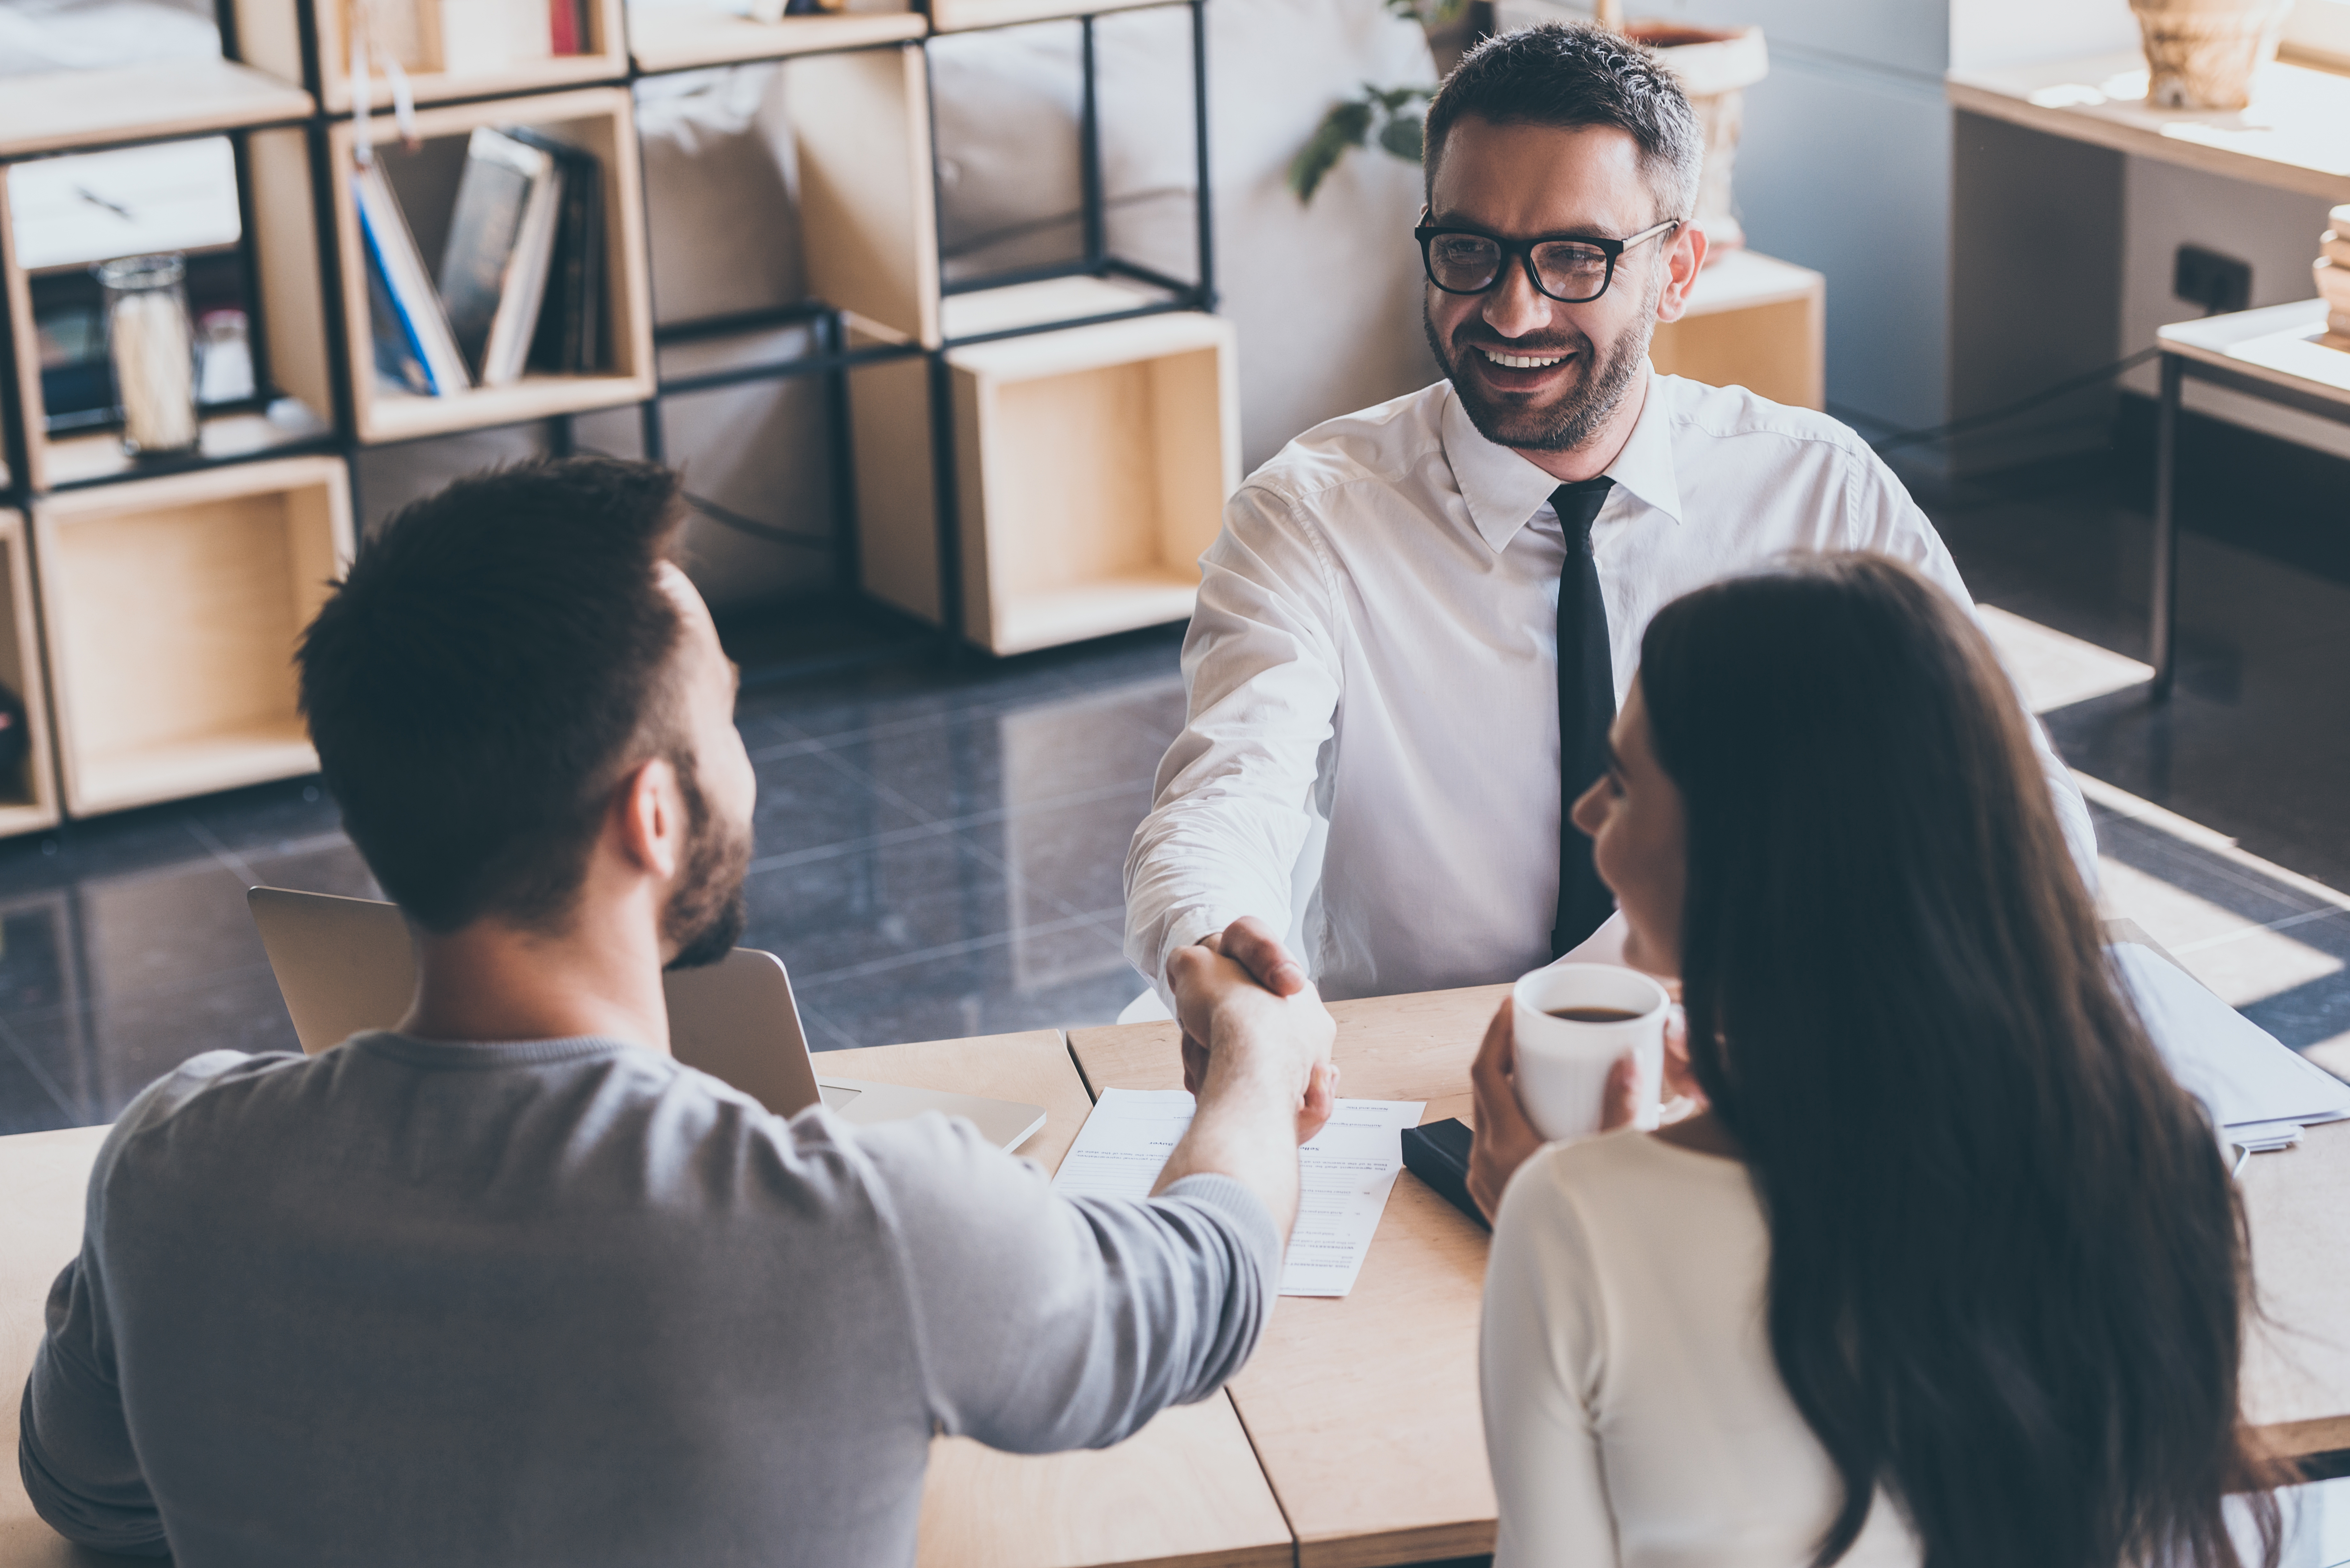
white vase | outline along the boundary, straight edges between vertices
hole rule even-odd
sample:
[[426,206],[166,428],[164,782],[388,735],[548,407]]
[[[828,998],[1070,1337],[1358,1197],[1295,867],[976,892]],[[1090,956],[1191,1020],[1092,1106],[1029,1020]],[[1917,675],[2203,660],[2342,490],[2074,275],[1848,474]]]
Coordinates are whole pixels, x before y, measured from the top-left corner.
[[2248,107],[2255,70],[2274,57],[2278,37],[2293,0],[2130,0],[2140,25],[2149,75],[2147,103],[2157,108],[2232,110]]

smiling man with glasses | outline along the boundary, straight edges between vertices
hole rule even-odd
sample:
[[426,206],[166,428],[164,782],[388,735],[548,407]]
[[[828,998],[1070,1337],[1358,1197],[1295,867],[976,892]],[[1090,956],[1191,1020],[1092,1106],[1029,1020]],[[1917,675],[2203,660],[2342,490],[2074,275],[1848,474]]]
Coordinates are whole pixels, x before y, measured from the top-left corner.
[[[1264,923],[1243,947],[1258,977],[1284,992],[1311,973],[1331,999],[1503,981],[1578,947],[1604,955],[1613,904],[1564,811],[1605,768],[1605,740],[1650,616],[1675,597],[1792,550],[1873,550],[1900,557],[1970,604],[1950,554],[1897,479],[1852,431],[1824,414],[1653,372],[1647,353],[1656,327],[1683,315],[1707,251],[1690,216],[1703,155],[1699,123],[1680,87],[1648,51],[1594,26],[1546,26],[1492,38],[1471,50],[1430,105],[1425,139],[1427,208],[1415,233],[1427,273],[1425,327],[1445,381],[1305,432],[1254,474],[1228,504],[1223,533],[1209,551],[1184,657],[1189,722],[1167,755],[1127,864],[1128,955],[1163,993],[1169,954],[1246,916]],[[2094,837],[2080,795],[2041,742],[2074,850],[2094,879]]]

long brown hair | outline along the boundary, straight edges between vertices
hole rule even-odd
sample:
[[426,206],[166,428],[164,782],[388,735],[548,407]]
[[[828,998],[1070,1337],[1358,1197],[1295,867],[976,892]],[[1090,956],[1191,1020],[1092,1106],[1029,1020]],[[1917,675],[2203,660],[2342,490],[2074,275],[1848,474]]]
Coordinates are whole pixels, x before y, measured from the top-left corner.
[[[1842,1477],[1844,1505],[1817,1546],[1819,1566],[1850,1550],[1881,1484],[1907,1512],[1930,1568],[2238,1567],[2220,1507],[2224,1493],[2277,1484],[2239,1416],[2238,1369],[2250,1285],[2244,1218],[2211,1127],[2168,1073],[2107,965],[2092,901],[2067,850],[2023,712],[1986,639],[1961,608],[1909,568],[1883,556],[1809,556],[1688,595],[1659,613],[1644,636],[1640,677],[1658,758],[1684,796],[1689,853],[1681,955],[1692,1064],[1718,1116],[1743,1147],[1769,1219],[1769,1337],[1783,1382]],[[2276,1509],[2256,1498],[2267,1562],[2277,1555]]]

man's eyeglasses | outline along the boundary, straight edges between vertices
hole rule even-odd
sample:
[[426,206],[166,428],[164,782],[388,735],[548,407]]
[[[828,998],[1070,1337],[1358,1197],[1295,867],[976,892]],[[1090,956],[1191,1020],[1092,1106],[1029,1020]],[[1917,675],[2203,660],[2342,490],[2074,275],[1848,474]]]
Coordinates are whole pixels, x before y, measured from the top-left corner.
[[1421,224],[1413,231],[1420,244],[1427,278],[1440,290],[1456,295],[1482,294],[1495,286],[1509,257],[1519,258],[1534,289],[1560,303],[1586,303],[1599,298],[1610,286],[1617,264],[1625,252],[1680,226],[1681,220],[1669,220],[1622,240],[1577,236],[1540,237],[1525,241],[1508,241],[1474,230]]

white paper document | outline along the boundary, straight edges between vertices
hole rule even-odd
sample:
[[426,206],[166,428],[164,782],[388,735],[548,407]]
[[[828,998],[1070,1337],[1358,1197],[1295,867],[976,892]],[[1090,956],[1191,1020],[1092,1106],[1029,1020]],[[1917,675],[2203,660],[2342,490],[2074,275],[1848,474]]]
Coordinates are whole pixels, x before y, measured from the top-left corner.
[[[1355,1283],[1401,1165],[1400,1130],[1419,1124],[1424,1103],[1341,1099],[1325,1129],[1300,1149],[1301,1208],[1284,1262],[1279,1293],[1302,1296],[1344,1296]],[[1058,1170],[1054,1186],[1066,1195],[1144,1199],[1192,1117],[1194,1100],[1186,1090],[1147,1091],[1105,1088]]]

